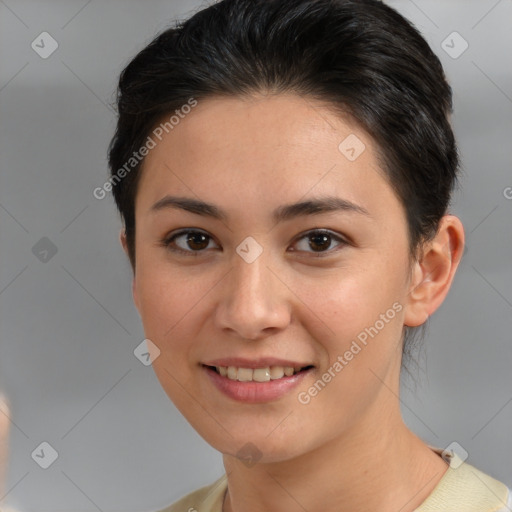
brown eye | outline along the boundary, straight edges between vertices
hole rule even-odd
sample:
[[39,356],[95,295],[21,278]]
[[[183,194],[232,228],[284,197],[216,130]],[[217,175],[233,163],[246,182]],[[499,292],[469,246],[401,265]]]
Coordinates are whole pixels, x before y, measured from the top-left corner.
[[[163,241],[163,245],[172,251],[197,255],[207,249],[210,241],[211,241],[211,237],[205,233],[195,230],[185,230],[177,233],[167,238]],[[177,241],[181,241],[178,244]]]
[[310,235],[309,246],[315,251],[319,250],[320,251],[327,250],[331,244],[331,236],[327,234],[321,233]]
[[300,251],[318,253],[313,256],[322,256],[326,253],[329,254],[338,249],[330,250],[331,245],[334,241],[338,243],[338,247],[342,247],[349,244],[343,238],[327,230],[315,230],[307,233],[300,238],[299,241],[306,240],[302,244],[302,248],[297,249]]

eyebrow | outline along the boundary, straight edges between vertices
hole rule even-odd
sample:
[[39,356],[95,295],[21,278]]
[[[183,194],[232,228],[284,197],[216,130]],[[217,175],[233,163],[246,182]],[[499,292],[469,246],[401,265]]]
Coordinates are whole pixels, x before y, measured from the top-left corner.
[[[369,212],[365,208],[347,200],[334,196],[324,196],[304,201],[281,206],[274,210],[272,217],[275,223],[286,221],[302,216],[309,215],[316,215],[338,211],[352,212],[370,216]],[[195,214],[216,219],[222,221],[227,221],[229,217],[226,212],[213,204],[192,198],[172,196],[167,195],[159,200],[150,208],[150,212],[154,213],[171,208],[174,209],[181,209]]]

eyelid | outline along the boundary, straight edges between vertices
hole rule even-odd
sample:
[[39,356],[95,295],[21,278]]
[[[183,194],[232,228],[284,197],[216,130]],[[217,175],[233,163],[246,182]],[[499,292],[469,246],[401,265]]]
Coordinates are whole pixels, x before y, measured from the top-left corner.
[[177,237],[190,233],[198,233],[206,235],[210,240],[214,240],[213,236],[201,229],[197,228],[184,228],[174,232],[172,232],[164,237],[161,242],[161,245],[165,248],[175,253],[184,254],[195,256],[199,256],[207,251],[204,250],[198,251],[190,251],[175,247],[172,247],[171,244]]
[[297,243],[309,235],[316,234],[326,234],[330,236],[332,240],[338,243],[338,247],[331,248],[325,251],[313,252],[315,251],[303,251],[292,249],[291,252],[295,253],[300,257],[309,258],[311,257],[320,259],[323,258],[327,258],[335,255],[346,246],[352,246],[353,244],[349,238],[334,231],[326,228],[311,228],[297,235],[294,239],[293,244]]
[[[305,238],[309,235],[318,233],[322,234],[326,234],[339,243],[343,246],[352,245],[351,241],[346,237],[336,232],[326,228],[312,228],[298,234],[295,238],[293,243],[295,243]],[[315,256],[329,255],[334,253],[340,248],[335,248],[325,251],[321,251],[316,253],[307,251],[306,252]],[[301,252],[299,251],[291,251],[294,252]]]
[[[190,233],[198,233],[206,235],[211,240],[215,242],[214,237],[204,230],[197,228],[183,228],[175,232],[172,232],[164,237],[161,243],[163,247],[175,253],[187,254],[188,255],[199,256],[207,251],[205,249],[198,251],[185,250],[180,248],[172,247],[171,244],[174,240],[180,236]],[[354,245],[349,238],[331,230],[326,228],[311,228],[296,235],[293,242],[294,244],[301,240],[309,235],[317,233],[330,235],[329,236],[334,240],[339,243],[341,247],[350,245]],[[326,257],[338,251],[341,248],[340,247],[324,251],[315,252],[313,251],[305,251],[307,254],[311,255],[314,257]],[[304,251],[300,251],[292,250],[291,252],[300,253]]]

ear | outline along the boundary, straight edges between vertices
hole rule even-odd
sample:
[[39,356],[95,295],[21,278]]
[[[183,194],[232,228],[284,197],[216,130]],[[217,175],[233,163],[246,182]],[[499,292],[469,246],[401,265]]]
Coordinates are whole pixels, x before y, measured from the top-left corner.
[[442,303],[448,293],[463,253],[464,245],[464,230],[460,219],[452,215],[446,215],[441,219],[438,231],[434,239],[426,244],[419,261],[414,263],[411,281],[405,307],[404,324],[411,327],[415,327],[424,323]]
[[[126,233],[124,227],[123,227],[120,232],[119,236],[121,245],[129,260],[129,254],[127,241],[126,237]],[[140,312],[139,303],[137,294],[136,285],[135,273],[135,269],[133,269],[132,288],[132,294],[135,305]]]

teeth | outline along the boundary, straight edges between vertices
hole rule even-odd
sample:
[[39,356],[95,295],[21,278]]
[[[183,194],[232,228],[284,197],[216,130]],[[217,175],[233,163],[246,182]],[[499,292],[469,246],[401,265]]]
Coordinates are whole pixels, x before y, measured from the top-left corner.
[[238,368],[237,376],[237,380],[240,381],[252,381],[253,379],[253,371],[252,369],[244,368]]
[[259,382],[267,382],[271,380],[271,376],[270,369],[268,366],[267,368],[263,368],[255,369],[253,371],[252,380]]
[[227,367],[217,366],[216,369],[221,376],[229,378],[231,380],[236,380],[244,382],[256,381],[257,382],[265,382],[282,378],[285,376],[291,376],[300,371],[300,368],[276,366],[252,369],[250,368],[240,368],[232,366]]
[[280,366],[274,366],[270,368],[270,378],[273,379],[278,379],[283,377],[284,375],[284,368]]

